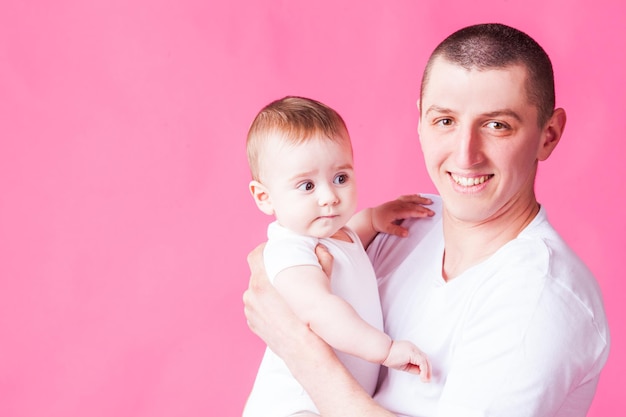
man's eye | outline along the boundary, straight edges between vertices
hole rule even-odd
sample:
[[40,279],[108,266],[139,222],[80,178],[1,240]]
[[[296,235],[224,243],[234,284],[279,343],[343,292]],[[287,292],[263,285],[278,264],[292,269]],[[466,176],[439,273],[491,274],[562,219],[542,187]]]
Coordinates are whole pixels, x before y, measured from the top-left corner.
[[452,119],[447,118],[443,118],[438,120],[437,120],[436,124],[440,125],[441,126],[451,126],[453,122]]
[[343,184],[348,181],[348,176],[345,174],[340,174],[335,177],[333,182],[336,184]]
[[315,187],[313,183],[309,181],[305,182],[304,182],[298,185],[297,189],[304,191],[310,191],[314,189]]
[[496,121],[492,121],[487,124],[487,126],[493,129],[498,130],[502,130],[507,128],[508,126],[505,124],[501,122]]

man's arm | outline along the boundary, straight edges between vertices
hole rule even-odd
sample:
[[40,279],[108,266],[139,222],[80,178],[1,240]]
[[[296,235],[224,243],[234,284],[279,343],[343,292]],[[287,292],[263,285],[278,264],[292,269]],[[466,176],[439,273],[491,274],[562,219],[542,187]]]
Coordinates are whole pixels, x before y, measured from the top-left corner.
[[403,195],[396,199],[372,208],[365,209],[355,214],[347,224],[359,237],[364,247],[367,248],[377,234],[381,232],[396,235],[402,237],[406,236],[408,232],[405,228],[401,226],[401,221],[408,218],[429,217],[433,215],[433,211],[423,206],[433,203],[430,199],[429,199],[416,194],[412,195]]
[[[251,274],[249,287],[244,294],[244,310],[250,329],[266,342],[268,347],[282,358],[294,376],[311,396],[323,417],[392,417],[393,414],[382,408],[366,393],[338,359],[332,349],[294,314],[285,301],[269,282],[265,272],[262,258],[263,244],[251,252],[248,257]],[[327,264],[329,255],[320,253],[322,265]]]

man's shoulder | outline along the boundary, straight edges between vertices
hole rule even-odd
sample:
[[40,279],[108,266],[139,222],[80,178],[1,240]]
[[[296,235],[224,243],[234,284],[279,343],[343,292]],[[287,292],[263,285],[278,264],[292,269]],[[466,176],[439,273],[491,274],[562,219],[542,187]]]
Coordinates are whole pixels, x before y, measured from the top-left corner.
[[508,324],[521,334],[530,346],[538,346],[542,340],[550,340],[550,344],[541,348],[544,355],[554,359],[562,355],[563,349],[569,349],[572,357],[585,363],[584,369],[595,376],[606,359],[609,343],[609,331],[600,288],[594,276],[581,260],[561,238],[548,227],[534,233],[524,233],[506,245],[485,265],[475,271],[481,284],[476,289],[473,302],[475,314],[469,314],[476,326],[482,326],[497,307],[502,315],[504,305],[510,317]]
[[[548,222],[543,210],[535,221],[515,239],[503,247],[498,255],[498,272],[494,276],[494,286],[510,290],[511,300],[517,298],[520,292],[535,288],[539,291],[535,313],[544,320],[556,323],[561,335],[569,336],[565,329],[571,328],[577,332],[584,327],[588,338],[595,334],[606,343],[608,339],[608,330],[601,292],[598,282],[589,268]],[[570,325],[573,321],[578,322],[577,326]]]
[[512,243],[510,248],[508,248],[509,256],[517,258],[521,263],[540,263],[549,279],[558,285],[575,289],[595,292],[599,291],[595,277],[585,263],[553,227],[548,220],[546,212],[543,207],[534,220]]
[[545,280],[541,285],[552,286],[566,290],[571,296],[576,297],[588,298],[583,294],[599,294],[599,288],[592,272],[582,260],[556,231],[548,221],[544,210],[541,210],[531,224],[517,237],[502,247],[497,253],[498,263],[503,270],[513,274],[517,271],[523,274],[523,279],[528,282],[534,279]]

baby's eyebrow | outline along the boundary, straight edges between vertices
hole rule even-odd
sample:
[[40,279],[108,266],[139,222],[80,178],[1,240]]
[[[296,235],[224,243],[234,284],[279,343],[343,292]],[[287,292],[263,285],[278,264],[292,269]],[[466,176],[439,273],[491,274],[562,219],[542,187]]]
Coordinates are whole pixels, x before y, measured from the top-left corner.
[[336,167],[336,170],[351,170],[353,169],[353,165],[349,163]]
[[290,176],[290,180],[300,180],[309,178],[313,177],[316,173],[318,171],[312,170],[311,171],[303,172],[299,172],[294,175],[291,178]]

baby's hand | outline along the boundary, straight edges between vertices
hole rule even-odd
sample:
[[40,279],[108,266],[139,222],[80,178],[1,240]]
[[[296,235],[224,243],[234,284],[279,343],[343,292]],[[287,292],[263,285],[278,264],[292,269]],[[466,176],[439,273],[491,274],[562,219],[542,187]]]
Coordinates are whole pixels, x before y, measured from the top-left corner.
[[398,236],[405,237],[408,233],[407,229],[400,225],[401,221],[407,218],[424,217],[429,217],[435,214],[433,211],[423,206],[433,203],[430,199],[429,199],[416,194],[412,195],[403,195],[396,199],[373,208],[371,214],[372,226],[376,232],[381,232]]
[[427,356],[412,343],[408,341],[397,341],[393,340],[388,355],[382,365],[394,369],[419,374],[422,382],[429,382],[431,378],[431,366]]

